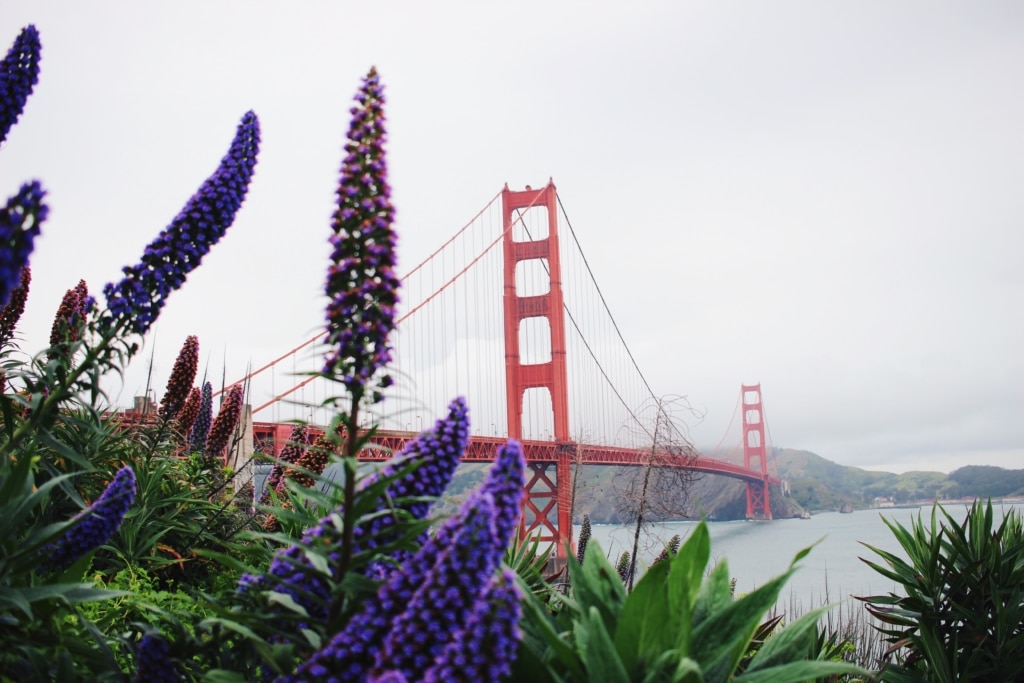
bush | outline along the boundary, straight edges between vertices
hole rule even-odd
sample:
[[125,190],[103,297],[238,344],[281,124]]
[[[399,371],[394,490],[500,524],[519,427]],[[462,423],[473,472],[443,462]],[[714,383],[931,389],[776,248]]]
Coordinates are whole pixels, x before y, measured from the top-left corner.
[[780,620],[762,621],[777,600],[779,592],[807,551],[798,554],[788,571],[747,595],[735,598],[726,561],[720,562],[705,576],[710,556],[710,537],[703,521],[675,556],[653,564],[632,592],[627,594],[621,578],[593,540],[588,543],[582,565],[573,557],[568,558],[571,587],[569,595],[552,594],[550,607],[528,594],[525,600],[524,635],[516,665],[516,680],[543,681],[602,681],[620,683],[647,681],[755,682],[804,681],[835,674],[866,676],[869,672],[836,659],[835,639],[819,636],[818,621],[826,608],[814,610],[780,630],[773,630]]
[[909,560],[868,545],[888,566],[863,560],[882,575],[900,584],[906,594],[863,597],[869,611],[885,625],[879,628],[892,645],[890,654],[896,661],[883,672],[883,680],[898,682],[925,681],[942,683],[958,681],[993,682],[1024,680],[1024,659],[1019,652],[1024,643],[1024,529],[1019,511],[1011,507],[996,528],[991,502],[975,501],[961,524],[940,506],[934,506],[928,526],[920,514],[909,529],[885,519]]

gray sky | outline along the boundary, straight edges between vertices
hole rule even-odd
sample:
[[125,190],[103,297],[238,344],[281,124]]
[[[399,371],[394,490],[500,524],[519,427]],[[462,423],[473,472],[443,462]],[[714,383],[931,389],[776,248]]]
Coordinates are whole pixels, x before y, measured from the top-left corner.
[[[24,24],[36,23],[44,45],[41,80],[0,155],[0,186],[7,197],[25,180],[39,177],[49,191],[51,213],[33,257],[34,282],[23,329],[30,350],[43,345],[62,293],[83,277],[96,294],[168,223],[224,154],[239,117],[251,107],[261,118],[263,142],[257,174],[236,224],[167,306],[145,349],[156,351],[156,386],[162,386],[185,335],[199,334],[205,362],[233,377],[305,340],[321,323],[326,240],[351,97],[368,68],[376,64],[388,91],[391,174],[404,267],[415,263],[443,242],[503,186],[541,185],[552,176],[609,304],[657,393],[685,394],[708,415],[691,433],[698,445],[717,444],[729,422],[741,382],[761,382],[773,444],[806,449],[844,464],[895,471],[987,464],[1024,468],[1024,228],[1024,3],[890,2],[377,3],[374,9],[341,2],[0,2],[0,43],[5,51]],[[129,373],[122,404],[146,381],[139,361]]]

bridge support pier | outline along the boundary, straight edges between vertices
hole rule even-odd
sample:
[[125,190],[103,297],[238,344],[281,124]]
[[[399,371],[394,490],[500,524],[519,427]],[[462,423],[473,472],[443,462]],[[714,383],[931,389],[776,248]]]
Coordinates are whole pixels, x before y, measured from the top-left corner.
[[[553,544],[556,548],[549,571],[558,572],[564,567],[566,554],[566,543],[571,543],[571,532],[572,526],[571,513],[572,479],[571,458],[569,452],[561,452],[557,461],[531,462],[527,463],[526,493],[523,506],[523,513],[520,524],[520,533],[524,537],[532,533],[542,545]],[[575,552],[570,544],[568,552]]]

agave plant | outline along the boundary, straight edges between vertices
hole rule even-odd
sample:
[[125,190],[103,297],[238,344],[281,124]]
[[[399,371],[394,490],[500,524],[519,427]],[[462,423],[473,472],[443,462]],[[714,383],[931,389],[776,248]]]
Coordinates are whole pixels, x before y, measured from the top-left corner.
[[1024,680],[1024,660],[1019,653],[1024,641],[1024,529],[1019,511],[1011,507],[996,528],[991,502],[975,501],[962,522],[957,522],[943,507],[935,505],[928,525],[920,514],[908,529],[898,523],[883,518],[908,558],[864,544],[884,560],[885,565],[863,559],[875,571],[901,585],[905,593],[863,597],[869,612],[884,624],[879,629],[892,645],[890,653],[897,661],[883,672],[883,680],[896,682],[1013,681]]

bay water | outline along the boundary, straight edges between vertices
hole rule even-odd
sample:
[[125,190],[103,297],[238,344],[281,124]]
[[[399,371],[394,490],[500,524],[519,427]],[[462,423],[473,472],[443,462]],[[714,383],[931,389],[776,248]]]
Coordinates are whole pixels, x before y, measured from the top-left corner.
[[[727,560],[730,575],[736,579],[736,593],[748,592],[787,570],[794,556],[802,549],[813,545],[811,553],[797,564],[799,568],[783,589],[779,599],[780,607],[794,607],[803,612],[825,604],[846,603],[853,607],[860,605],[849,596],[881,595],[891,592],[904,595],[898,585],[874,571],[859,558],[864,558],[885,566],[885,562],[862,543],[866,543],[904,558],[905,554],[882,518],[897,522],[907,527],[921,514],[929,525],[932,506],[917,508],[889,508],[858,511],[847,514],[828,512],[813,515],[810,519],[789,519],[766,521],[708,522],[712,551],[709,567],[722,560]],[[640,533],[639,555],[645,568],[674,534],[679,534],[685,540],[697,522],[669,522],[651,525]],[[611,525],[592,525],[592,535],[613,565],[624,551],[632,551],[634,527]],[[943,506],[954,519],[962,522],[969,508],[958,503]],[[996,524],[1009,506],[994,505]]]

